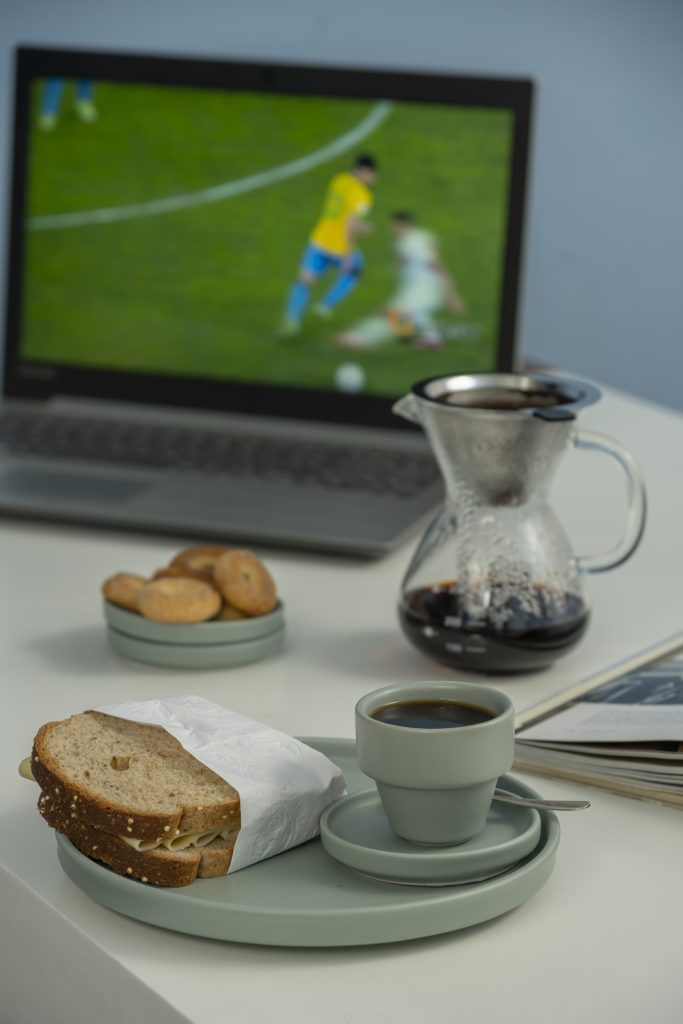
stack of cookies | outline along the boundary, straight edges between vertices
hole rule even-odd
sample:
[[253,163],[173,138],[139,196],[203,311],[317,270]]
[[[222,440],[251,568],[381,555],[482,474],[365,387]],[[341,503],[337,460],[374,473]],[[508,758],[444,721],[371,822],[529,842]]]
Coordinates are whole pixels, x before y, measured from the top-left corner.
[[275,584],[265,565],[251,552],[219,546],[201,546],[184,549],[150,578],[128,572],[120,572],[106,579],[102,588],[110,644],[117,653],[151,664],[176,668],[215,668],[242,665],[277,653],[282,649],[285,628],[282,604],[278,599]]

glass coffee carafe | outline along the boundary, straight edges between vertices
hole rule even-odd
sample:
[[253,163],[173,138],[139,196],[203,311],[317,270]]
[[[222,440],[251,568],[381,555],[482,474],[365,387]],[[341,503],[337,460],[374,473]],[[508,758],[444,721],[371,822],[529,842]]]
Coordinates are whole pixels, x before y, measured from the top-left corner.
[[[452,667],[485,672],[529,671],[547,666],[581,639],[588,623],[589,611],[582,580],[582,573],[604,571],[623,563],[634,551],[642,536],[645,519],[645,492],[640,471],[629,451],[609,437],[576,429],[577,412],[600,399],[599,389],[583,382],[535,374],[477,374],[440,377],[420,382],[394,405],[394,412],[422,426],[430,441],[446,484],[446,502],[420,542],[403,581],[398,613],[404,633],[418,648]],[[626,535],[613,550],[602,556],[577,557],[548,500],[549,487],[563,453],[571,446],[605,452],[617,460],[627,476],[629,511]]]

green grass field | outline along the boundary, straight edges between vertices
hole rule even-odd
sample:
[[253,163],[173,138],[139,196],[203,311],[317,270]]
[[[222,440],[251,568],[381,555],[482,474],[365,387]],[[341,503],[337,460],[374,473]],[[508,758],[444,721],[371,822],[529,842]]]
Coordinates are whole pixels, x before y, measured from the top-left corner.
[[[423,352],[398,341],[350,358],[365,367],[368,392],[399,394],[414,380],[437,373],[490,368],[498,316],[498,300],[502,270],[511,121],[507,113],[398,104],[377,130],[347,154],[288,180],[229,199],[172,212],[109,223],[28,232],[23,355],[33,360],[332,388],[334,368],[350,357],[331,345],[331,335],[379,309],[395,289],[389,216],[395,208],[410,208],[440,238],[443,257],[469,307],[463,323],[475,326],[478,340],[449,341],[442,350]],[[94,92],[100,118],[93,125],[81,124],[73,113],[71,88],[67,86],[59,126],[50,134],[35,129],[31,138],[30,217],[111,207],[193,192],[278,166],[321,148],[364,119],[372,103],[224,94],[207,91],[99,84]],[[371,218],[375,231],[360,242],[366,261],[366,274],[327,326],[309,317],[300,336],[284,341],[276,335],[286,298],[329,179],[361,150],[374,154],[381,167]],[[39,97],[34,95],[34,122],[37,126]]]

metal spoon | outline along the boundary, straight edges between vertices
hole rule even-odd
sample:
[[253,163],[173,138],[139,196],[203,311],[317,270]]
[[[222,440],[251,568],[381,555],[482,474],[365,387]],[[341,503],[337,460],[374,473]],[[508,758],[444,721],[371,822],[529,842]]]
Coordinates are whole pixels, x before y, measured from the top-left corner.
[[494,793],[493,799],[501,802],[534,808],[544,810],[553,810],[557,811],[568,810],[578,810],[590,807],[590,802],[586,800],[559,800],[527,798],[514,794],[504,790],[496,789]]

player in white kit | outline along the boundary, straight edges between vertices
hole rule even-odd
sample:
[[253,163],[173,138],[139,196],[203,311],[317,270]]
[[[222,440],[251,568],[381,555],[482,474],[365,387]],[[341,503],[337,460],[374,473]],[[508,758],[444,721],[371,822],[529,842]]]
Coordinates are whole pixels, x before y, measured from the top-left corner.
[[443,337],[435,317],[438,312],[446,308],[460,314],[465,311],[465,305],[451,276],[442,263],[437,238],[433,233],[416,225],[412,214],[401,211],[392,215],[392,228],[395,238],[395,253],[398,264],[399,281],[397,290],[387,304],[382,314],[369,317],[335,337],[335,343],[344,348],[367,349],[397,338],[406,338],[419,348],[439,348],[443,343]]

